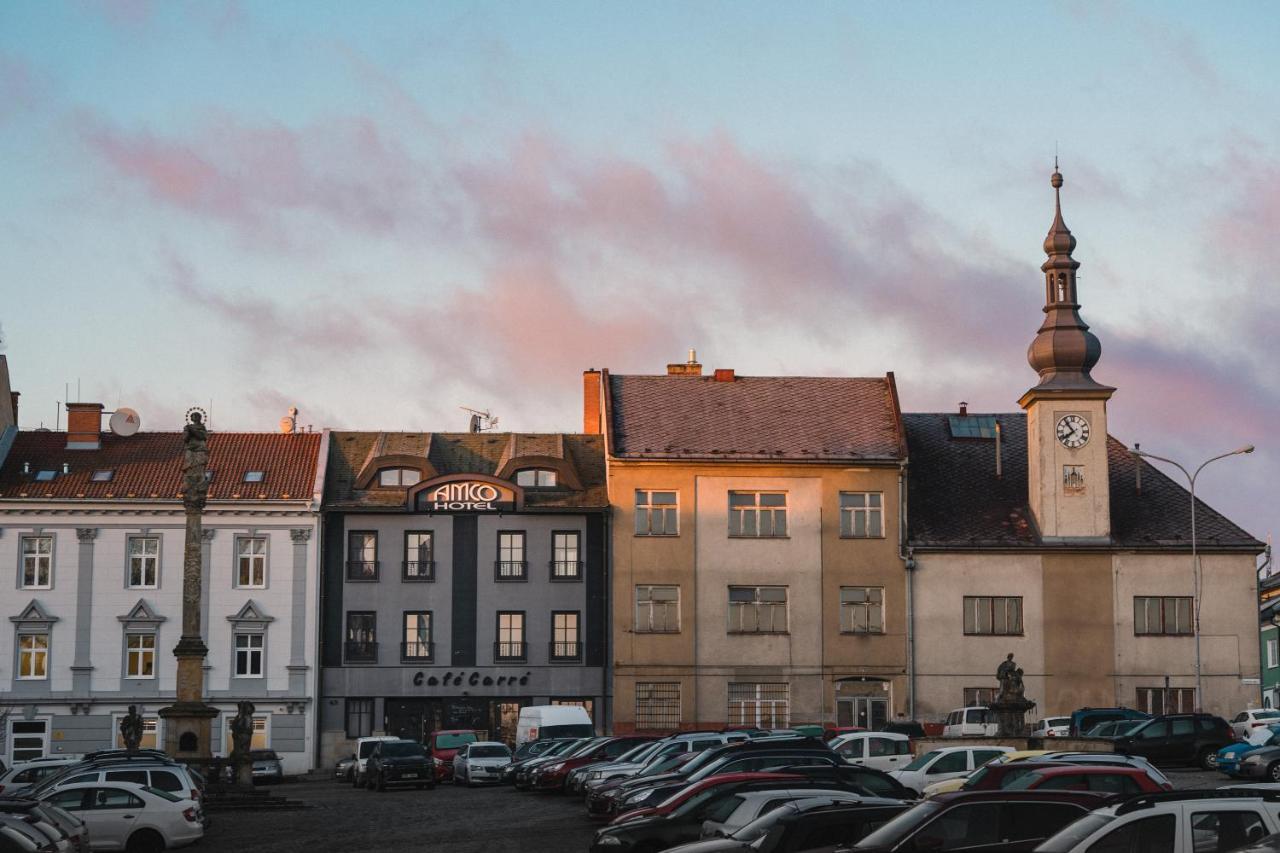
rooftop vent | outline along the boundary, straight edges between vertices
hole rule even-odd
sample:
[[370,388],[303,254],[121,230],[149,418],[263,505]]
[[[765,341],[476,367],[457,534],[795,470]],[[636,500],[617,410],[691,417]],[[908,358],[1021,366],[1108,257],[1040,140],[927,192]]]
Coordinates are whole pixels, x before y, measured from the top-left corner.
[[697,360],[695,349],[690,348],[688,352],[688,360],[684,363],[672,363],[667,365],[667,375],[672,376],[701,376],[702,366]]

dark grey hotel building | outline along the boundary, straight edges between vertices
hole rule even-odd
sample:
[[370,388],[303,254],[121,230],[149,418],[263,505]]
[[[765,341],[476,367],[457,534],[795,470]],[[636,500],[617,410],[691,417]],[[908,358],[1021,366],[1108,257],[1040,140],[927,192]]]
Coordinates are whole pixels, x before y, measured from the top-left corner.
[[532,704],[574,703],[586,707],[600,729],[607,725],[607,493],[602,436],[562,434],[329,432],[328,465],[322,520],[321,643],[321,766],[352,751],[353,739],[374,733],[421,739],[438,729],[479,729],[498,739],[513,740],[520,707]]

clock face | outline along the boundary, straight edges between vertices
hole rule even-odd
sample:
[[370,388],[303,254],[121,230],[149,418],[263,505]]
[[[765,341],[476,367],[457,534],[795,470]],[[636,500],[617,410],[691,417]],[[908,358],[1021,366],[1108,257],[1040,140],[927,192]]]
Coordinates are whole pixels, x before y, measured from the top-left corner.
[[1068,414],[1058,420],[1056,428],[1056,437],[1063,446],[1072,449],[1079,449],[1089,442],[1090,435],[1090,427],[1088,421],[1078,414]]

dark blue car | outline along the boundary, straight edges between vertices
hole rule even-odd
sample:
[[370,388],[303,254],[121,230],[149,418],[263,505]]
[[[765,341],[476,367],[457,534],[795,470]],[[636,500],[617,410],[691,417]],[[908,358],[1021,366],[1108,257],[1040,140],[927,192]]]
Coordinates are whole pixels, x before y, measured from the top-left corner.
[[1233,743],[1219,750],[1216,756],[1216,768],[1229,776],[1238,776],[1240,763],[1247,754],[1263,747],[1280,746],[1280,724],[1254,729],[1246,740]]

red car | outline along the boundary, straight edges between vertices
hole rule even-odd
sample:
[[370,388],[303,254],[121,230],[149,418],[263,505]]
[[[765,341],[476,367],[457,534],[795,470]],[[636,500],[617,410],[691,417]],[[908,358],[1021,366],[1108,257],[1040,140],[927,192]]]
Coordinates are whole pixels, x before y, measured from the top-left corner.
[[1117,766],[1067,766],[1038,769],[1017,778],[1004,787],[1005,791],[1024,790],[1043,790],[1086,791],[1104,794],[1132,795],[1142,793],[1154,793],[1166,790],[1141,769]]
[[689,785],[656,806],[635,809],[619,814],[611,824],[621,823],[641,817],[668,815],[692,797],[712,788],[728,785],[735,785],[745,782],[775,780],[801,781],[805,778],[797,774],[762,772],[738,772],[710,776]]
[[480,740],[474,730],[440,730],[432,733],[427,744],[428,750],[433,760],[435,776],[438,782],[444,782],[452,779],[452,770],[453,760],[460,746]]

